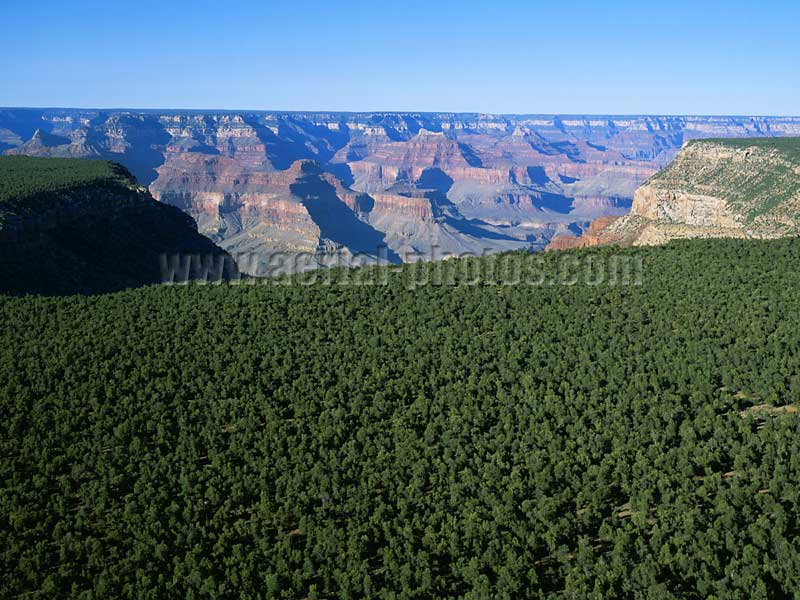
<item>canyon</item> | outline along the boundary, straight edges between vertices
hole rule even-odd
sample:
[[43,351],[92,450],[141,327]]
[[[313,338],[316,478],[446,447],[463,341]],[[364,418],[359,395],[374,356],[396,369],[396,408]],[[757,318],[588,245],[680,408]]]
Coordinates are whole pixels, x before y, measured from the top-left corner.
[[[408,262],[519,249],[540,250],[552,246],[601,242],[602,230],[624,223],[626,236],[635,218],[625,216],[633,206],[638,215],[635,191],[672,160],[687,141],[704,138],[800,136],[800,117],[709,117],[508,115],[437,113],[323,113],[0,108],[0,152],[34,156],[108,159],[122,163],[157,200],[181,209],[197,222],[198,230],[235,257],[242,272],[261,275],[326,266]],[[677,210],[700,212],[686,205]]]

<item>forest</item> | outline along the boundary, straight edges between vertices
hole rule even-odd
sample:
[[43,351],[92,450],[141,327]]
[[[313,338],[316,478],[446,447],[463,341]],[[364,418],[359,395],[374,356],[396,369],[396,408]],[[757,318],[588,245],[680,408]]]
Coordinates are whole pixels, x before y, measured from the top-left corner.
[[754,147],[759,148],[765,148],[776,152],[793,161],[800,161],[800,138],[796,137],[771,137],[759,138],[753,137],[737,138],[706,138],[703,140],[693,140],[688,143],[692,144],[705,143],[710,142],[716,144],[724,145],[732,148],[745,149]]
[[[783,598],[800,596],[800,292],[800,239],[770,241],[694,240],[653,248],[601,248],[542,254],[513,253],[473,260],[374,268],[372,284],[357,285],[347,269],[262,282],[152,286],[105,295],[0,297],[0,596],[8,598],[515,598]],[[618,257],[641,261],[641,274],[632,281],[562,278],[564,260],[583,266]],[[543,277],[512,285],[509,273],[539,272]]]
[[130,174],[123,166],[110,161],[61,158],[40,158],[25,156],[0,156],[0,224],[4,215],[24,216],[29,213],[38,212],[52,204],[54,193],[64,193],[76,188],[85,189],[95,187],[121,186],[126,187],[131,185],[132,178]]

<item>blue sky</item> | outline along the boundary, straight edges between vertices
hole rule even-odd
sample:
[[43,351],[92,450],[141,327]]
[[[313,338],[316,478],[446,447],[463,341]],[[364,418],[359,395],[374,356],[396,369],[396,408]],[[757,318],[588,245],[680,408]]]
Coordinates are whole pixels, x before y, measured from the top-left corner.
[[349,0],[271,2],[227,1],[64,2],[3,0],[0,4],[0,106],[38,106],[238,109],[455,111],[508,113],[725,114],[800,115],[800,2],[714,2],[675,0],[669,2],[467,1],[360,2]]

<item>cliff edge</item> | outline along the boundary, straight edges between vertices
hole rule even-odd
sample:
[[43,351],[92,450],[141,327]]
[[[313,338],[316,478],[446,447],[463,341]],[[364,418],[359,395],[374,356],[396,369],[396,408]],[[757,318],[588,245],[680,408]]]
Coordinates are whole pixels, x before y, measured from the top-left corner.
[[231,256],[197,231],[195,221],[177,208],[156,202],[145,188],[139,186],[124,167],[109,161],[60,158],[35,158],[24,156],[0,156],[0,293],[87,294],[112,291],[170,280],[225,279],[239,275]]

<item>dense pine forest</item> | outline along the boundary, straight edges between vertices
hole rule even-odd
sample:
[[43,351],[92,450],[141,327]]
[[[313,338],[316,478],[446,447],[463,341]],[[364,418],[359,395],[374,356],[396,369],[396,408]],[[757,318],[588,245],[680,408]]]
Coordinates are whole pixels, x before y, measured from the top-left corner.
[[67,194],[76,189],[115,190],[131,187],[131,175],[125,168],[115,162],[96,160],[80,160],[64,158],[39,158],[24,156],[2,156],[0,160],[0,224],[7,215],[20,216],[35,213],[52,206],[54,198],[61,194]]
[[[666,247],[624,250],[605,248],[542,256],[518,253],[475,260],[367,270],[373,285],[358,285],[345,270],[270,283],[157,286],[99,296],[0,298],[0,596],[32,598],[360,598],[782,598],[800,595],[800,416],[796,412],[800,380],[800,239],[763,242],[731,240],[673,242]],[[611,266],[615,257],[642,263],[635,281],[564,276],[564,264]],[[539,285],[505,285],[511,272],[540,273]]]

